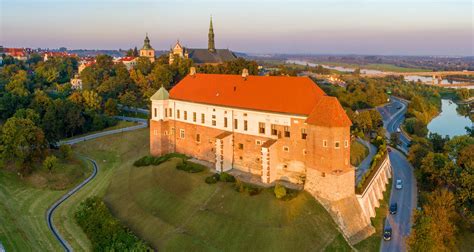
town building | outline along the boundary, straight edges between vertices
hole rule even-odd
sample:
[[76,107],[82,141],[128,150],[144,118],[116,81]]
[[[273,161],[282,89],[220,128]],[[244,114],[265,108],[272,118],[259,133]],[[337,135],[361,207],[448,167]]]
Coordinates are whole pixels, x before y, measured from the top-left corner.
[[122,63],[126,66],[127,70],[130,70],[136,66],[138,57],[137,59],[137,57],[126,56],[128,57],[122,57],[115,60],[114,59],[114,63]]
[[75,74],[73,79],[72,77],[70,81],[71,85],[71,88],[75,90],[81,90],[82,88],[82,80],[80,78],[79,74]]
[[21,61],[25,61],[29,59],[28,58],[29,55],[26,49],[24,48],[3,48],[3,52],[5,55],[10,56],[16,59]]
[[139,53],[140,57],[144,57],[148,58],[151,62],[154,62],[155,60],[155,51],[152,47],[150,43],[150,39],[148,38],[148,34],[146,34],[146,36],[144,40],[144,44]]
[[192,59],[195,64],[221,64],[227,61],[231,61],[237,59],[236,55],[228,49],[216,49],[215,46],[213,23],[211,17],[208,38],[208,48],[206,49],[187,48],[182,46],[178,40],[174,46],[170,49],[169,56],[169,63],[172,64],[176,57],[188,59]]

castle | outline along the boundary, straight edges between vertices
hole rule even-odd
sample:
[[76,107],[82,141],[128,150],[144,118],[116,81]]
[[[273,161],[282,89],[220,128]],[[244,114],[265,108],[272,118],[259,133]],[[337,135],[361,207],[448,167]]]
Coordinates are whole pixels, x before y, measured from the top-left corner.
[[150,146],[151,154],[159,156],[167,153],[178,152],[211,163],[217,172],[228,171],[234,169],[258,176],[261,182],[267,184],[280,180],[301,184],[329,210],[347,238],[358,236],[362,232],[364,238],[373,232],[373,227],[356,199],[354,168],[350,164],[350,131],[351,121],[336,98],[328,96],[308,77],[266,76],[249,76],[245,68],[241,75],[209,74],[199,74],[192,68],[189,74],[168,92],[163,86],[151,97]]
[[220,64],[227,61],[232,61],[238,58],[228,49],[215,49],[213,22],[211,17],[208,36],[208,48],[206,49],[187,48],[182,46],[178,40],[174,46],[170,49],[169,56],[169,64],[173,63],[176,57],[188,59],[192,59],[195,64]]

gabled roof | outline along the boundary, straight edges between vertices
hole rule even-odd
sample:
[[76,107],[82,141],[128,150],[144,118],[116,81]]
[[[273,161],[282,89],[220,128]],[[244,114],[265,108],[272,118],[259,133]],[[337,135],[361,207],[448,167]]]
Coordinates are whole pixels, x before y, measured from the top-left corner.
[[307,116],[313,111],[314,107],[319,100],[325,93],[310,79],[306,77],[266,76],[249,76],[244,78],[240,75],[210,74],[195,74],[193,75],[188,75],[170,90],[170,98],[178,100],[229,107],[290,114]]
[[167,90],[162,86],[161,87],[154,95],[150,97],[150,100],[167,100],[169,98],[169,94]]
[[306,123],[319,126],[330,127],[348,127],[352,125],[351,121],[340,104],[336,97],[325,96],[321,96],[306,121]]
[[211,52],[207,49],[200,49],[186,48],[187,51],[189,56],[193,61],[193,62],[198,64],[207,63],[222,63],[227,61],[231,61],[237,59],[237,58],[230,50],[226,49],[218,49],[214,52]]

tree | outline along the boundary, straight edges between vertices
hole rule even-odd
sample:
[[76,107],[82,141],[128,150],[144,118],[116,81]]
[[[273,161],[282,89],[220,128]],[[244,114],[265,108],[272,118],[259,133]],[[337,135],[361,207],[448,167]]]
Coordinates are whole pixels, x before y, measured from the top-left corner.
[[90,90],[84,90],[82,94],[84,102],[85,107],[90,110],[100,111],[102,99],[95,91]]
[[136,46],[135,46],[133,50],[133,55],[134,57],[138,57],[139,56],[139,52]]
[[399,138],[399,133],[397,132],[392,132],[390,135],[390,139],[391,145],[396,147],[397,146],[401,144],[400,137]]
[[142,73],[142,74],[147,75],[151,72],[153,66],[149,59],[145,57],[139,57],[136,64],[135,69],[136,69]]
[[47,156],[43,162],[43,168],[48,170],[51,173],[53,169],[55,169],[57,167],[58,163],[58,159],[53,155],[49,155],[51,156]]
[[416,168],[420,167],[423,159],[428,153],[432,151],[432,147],[430,142],[427,139],[418,137],[414,137],[412,140],[412,144],[409,151],[408,155],[408,159],[412,165]]
[[72,149],[70,145],[64,144],[59,147],[59,150],[61,154],[61,158],[64,159],[70,159],[68,158],[72,157]]
[[117,104],[115,99],[109,98],[105,104],[105,113],[110,116],[114,116],[118,114]]
[[369,111],[366,110],[364,111],[359,112],[359,114],[355,116],[355,120],[354,122],[358,128],[362,131],[366,133],[370,131],[371,130],[373,126],[372,123],[372,119]]
[[11,93],[18,96],[28,96],[29,92],[27,88],[27,82],[28,80],[26,71],[22,70],[21,70],[17,72],[6,86],[6,90]]
[[22,173],[26,173],[30,171],[32,162],[41,158],[43,155],[46,148],[46,143],[44,134],[42,130],[34,124],[31,120],[27,119],[13,117],[8,119],[2,128],[0,151],[2,158],[7,161],[15,161],[19,166],[17,167]]
[[171,83],[173,79],[173,75],[171,71],[169,70],[167,66],[163,65],[156,65],[153,69],[151,73],[152,86],[151,86],[154,90],[155,91],[162,86],[166,88],[169,88]]
[[131,91],[127,91],[120,96],[120,100],[121,104],[122,104],[129,107],[136,107],[137,105],[137,97],[135,93]]
[[29,109],[21,109],[17,110],[13,116],[19,118],[28,119],[32,121],[35,125],[39,125],[40,121],[40,116],[35,110],[31,109],[27,108]]
[[33,100],[31,101],[30,108],[34,109],[40,116],[41,117],[43,117],[48,107],[52,104],[52,100],[51,99],[44,91],[40,90],[35,90]]

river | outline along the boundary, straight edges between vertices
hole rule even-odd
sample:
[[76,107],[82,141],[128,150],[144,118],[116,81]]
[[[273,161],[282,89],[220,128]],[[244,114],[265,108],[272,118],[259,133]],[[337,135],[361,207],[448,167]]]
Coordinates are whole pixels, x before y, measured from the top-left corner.
[[460,115],[456,110],[458,105],[450,100],[442,99],[442,112],[427,125],[429,132],[440,134],[442,136],[447,135],[451,137],[467,134],[465,127],[473,127],[473,122],[469,119],[471,118]]

